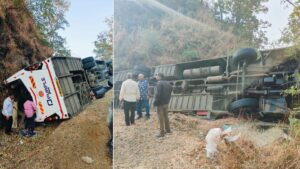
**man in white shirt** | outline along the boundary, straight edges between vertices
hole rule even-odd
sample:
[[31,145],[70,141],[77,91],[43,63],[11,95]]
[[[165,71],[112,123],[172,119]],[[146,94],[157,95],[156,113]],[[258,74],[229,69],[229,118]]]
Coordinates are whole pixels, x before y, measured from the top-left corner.
[[[124,101],[124,106],[125,122],[128,127],[130,124],[134,124],[135,117],[136,103],[140,98],[140,94],[137,82],[136,82],[131,78],[133,78],[132,73],[128,73],[127,76],[127,80],[122,83],[121,89],[120,93],[119,98],[120,101]],[[129,119],[129,111],[131,112],[130,117]]]
[[5,134],[10,135],[12,131],[12,123],[13,107],[13,103],[14,95],[11,93],[9,93],[7,98],[4,100],[2,113],[4,118],[5,132]]

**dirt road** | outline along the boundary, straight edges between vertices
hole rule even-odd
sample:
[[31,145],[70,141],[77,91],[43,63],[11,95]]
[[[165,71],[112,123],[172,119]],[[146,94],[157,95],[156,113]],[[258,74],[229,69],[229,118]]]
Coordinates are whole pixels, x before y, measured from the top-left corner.
[[[77,116],[69,120],[64,121],[59,124],[55,123],[51,124],[45,128],[41,127],[37,128],[38,135],[34,138],[27,138],[21,137],[16,134],[8,137],[4,135],[2,130],[0,136],[0,169],[36,169],[40,168],[47,169],[97,169],[101,168],[106,169],[111,168],[112,164],[112,160],[107,155],[107,150],[106,143],[108,139],[109,133],[106,120],[107,116],[107,111],[111,101],[112,95],[110,91],[103,99],[95,100],[82,112]],[[83,156],[88,156],[94,160],[94,162],[90,164],[85,163],[82,159]]]
[[124,121],[124,115],[122,110],[119,110],[115,112],[115,122],[114,126],[115,136],[115,154],[114,163],[115,169],[165,169],[169,168],[188,169],[198,168],[203,164],[203,160],[206,161],[204,147],[205,143],[204,138],[206,133],[210,128],[219,126],[223,124],[235,124],[239,122],[238,120],[232,118],[214,121],[201,120],[197,118],[180,114],[169,114],[172,134],[160,139],[156,138],[156,136],[159,132],[159,126],[156,114],[153,112],[150,120],[141,119],[136,121],[136,124],[128,127],[125,126]]
[[[297,165],[300,161],[300,147],[283,132],[282,128],[278,125],[263,129],[259,123],[254,121],[248,121],[241,119],[229,118],[212,121],[205,120],[198,117],[188,116],[181,114],[177,114],[169,113],[172,134],[160,139],[155,137],[159,131],[158,121],[156,113],[152,113],[152,116],[150,120],[141,119],[136,121],[136,124],[128,127],[124,125],[124,115],[122,110],[115,111],[115,125],[114,129],[115,133],[115,154],[114,163],[115,169],[197,169],[201,168],[240,169],[250,169],[261,168],[265,169],[272,168],[297,168]],[[210,128],[220,127],[225,124],[232,125],[232,135],[241,135],[236,142],[229,144],[223,141],[218,143],[218,148],[219,152],[214,160],[207,159],[205,147],[206,144],[205,137]]]

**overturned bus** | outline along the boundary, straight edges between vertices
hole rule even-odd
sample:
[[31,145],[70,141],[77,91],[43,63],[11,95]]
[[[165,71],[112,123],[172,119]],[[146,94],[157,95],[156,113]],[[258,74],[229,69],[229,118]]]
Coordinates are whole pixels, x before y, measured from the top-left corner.
[[[149,76],[150,86],[150,96],[156,83],[152,81],[150,77],[158,73],[164,74],[165,80],[169,81],[173,88],[171,100],[169,104],[169,111],[176,112],[186,112],[201,115],[206,115],[210,118],[214,118],[226,114],[239,116],[240,115],[256,118],[266,119],[270,117],[282,118],[288,113],[290,108],[297,102],[291,95],[287,95],[283,92],[291,86],[299,86],[298,73],[299,61],[296,57],[290,56],[289,48],[285,48],[259,51],[252,48],[243,48],[238,50],[232,55],[188,62],[165,65],[161,65],[150,68],[152,74]],[[127,72],[142,73],[147,74],[142,71],[136,70],[128,70],[115,73],[115,96],[118,96],[118,87],[124,79]],[[154,100],[150,99],[150,104]]]
[[20,108],[21,108],[26,99],[31,98],[36,105],[36,117],[35,121],[38,122],[48,121],[58,119],[60,120],[69,118],[77,114],[85,108],[91,101],[91,90],[101,87],[102,83],[98,82],[96,84],[90,79],[88,77],[92,76],[90,71],[85,70],[81,59],[72,57],[52,57],[40,62],[32,65],[21,70],[5,80],[6,86],[14,91],[15,91],[17,100]]

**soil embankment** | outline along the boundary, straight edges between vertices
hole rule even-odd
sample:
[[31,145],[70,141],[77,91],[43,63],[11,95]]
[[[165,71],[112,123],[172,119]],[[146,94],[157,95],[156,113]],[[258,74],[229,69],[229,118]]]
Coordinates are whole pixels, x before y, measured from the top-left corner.
[[[83,112],[69,120],[64,121],[59,124],[55,123],[50,124],[46,128],[40,127],[37,128],[37,136],[33,138],[25,138],[15,134],[11,136],[6,136],[2,130],[0,134],[0,169],[15,169],[19,168],[26,169],[36,169],[40,168],[47,169],[96,169],[100,168],[104,169],[108,169],[112,167],[112,160],[108,157],[106,144],[109,137],[109,133],[106,120],[108,112],[108,108],[111,102],[111,98],[112,92],[108,92],[104,98],[92,102]],[[81,158],[87,156],[94,160],[94,162],[90,164],[85,163]]]

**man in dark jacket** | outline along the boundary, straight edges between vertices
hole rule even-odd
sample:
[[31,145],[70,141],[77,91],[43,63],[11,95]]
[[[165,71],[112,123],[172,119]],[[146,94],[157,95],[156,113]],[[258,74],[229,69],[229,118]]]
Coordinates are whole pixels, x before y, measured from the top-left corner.
[[171,133],[169,122],[168,113],[168,105],[171,98],[172,86],[166,81],[162,80],[163,78],[163,74],[156,74],[155,77],[157,81],[158,81],[156,86],[155,97],[154,106],[157,106],[157,110],[160,126],[160,134],[156,137],[162,137],[166,134],[164,133]]
[[110,138],[108,142],[107,143],[108,149],[108,153],[111,158],[113,157],[113,103],[112,101],[108,111],[108,116],[107,120],[108,126],[110,133]]

